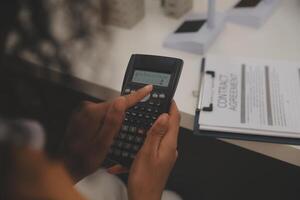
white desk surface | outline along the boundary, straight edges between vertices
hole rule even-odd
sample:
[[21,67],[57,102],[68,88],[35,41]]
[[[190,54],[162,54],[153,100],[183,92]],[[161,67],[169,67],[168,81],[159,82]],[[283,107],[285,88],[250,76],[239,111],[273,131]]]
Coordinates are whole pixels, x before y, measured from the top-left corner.
[[[79,77],[115,91],[120,91],[121,86],[126,67],[131,54],[135,53],[148,54],[153,54],[177,57],[183,59],[185,63],[180,81],[176,92],[175,99],[182,114],[182,121],[181,126],[191,129],[197,100],[192,94],[192,90],[197,90],[198,86],[201,56],[164,48],[162,46],[163,41],[169,33],[173,30],[180,24],[180,20],[173,19],[165,16],[159,5],[160,0],[146,0],[146,17],[132,29],[129,30],[111,27],[109,28],[111,37],[107,42],[107,49],[103,53],[103,48],[95,53],[94,58],[83,62],[74,63],[75,69],[75,75]],[[228,23],[225,29],[211,47],[207,53],[212,55],[237,57],[247,57],[296,61],[300,61],[300,0],[282,0],[280,6],[262,28],[258,29],[250,28]],[[300,147],[296,146],[233,140],[225,140],[225,141],[269,156],[300,166]],[[224,0],[217,1],[219,10],[225,10],[237,0]],[[195,5],[193,9],[201,12],[205,11],[207,0],[195,0]],[[94,44],[101,43],[99,35],[99,41],[94,41]],[[106,100],[114,97],[109,97],[105,95]],[[99,94],[101,97],[101,90]]]

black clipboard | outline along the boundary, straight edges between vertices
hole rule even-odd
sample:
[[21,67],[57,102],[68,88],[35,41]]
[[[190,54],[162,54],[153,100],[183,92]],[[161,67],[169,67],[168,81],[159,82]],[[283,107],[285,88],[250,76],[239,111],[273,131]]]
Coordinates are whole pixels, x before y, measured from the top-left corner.
[[[295,145],[300,145],[300,138],[279,137],[277,136],[268,136],[251,134],[243,133],[235,133],[227,132],[215,131],[201,130],[198,123],[201,113],[202,112],[212,112],[213,110],[213,104],[211,103],[206,107],[202,107],[200,110],[201,105],[198,105],[195,114],[193,132],[195,135],[200,136],[217,138],[241,140],[252,141],[271,143],[284,144]],[[205,71],[206,60],[207,59],[203,58],[201,64],[201,74],[200,81],[199,86],[200,84],[199,91],[200,89],[199,99],[203,97],[203,92],[201,95],[201,91],[203,91],[203,78],[204,74],[208,74],[209,75],[213,78],[215,78],[215,72],[213,71]],[[201,104],[201,100],[200,99],[199,104]]]

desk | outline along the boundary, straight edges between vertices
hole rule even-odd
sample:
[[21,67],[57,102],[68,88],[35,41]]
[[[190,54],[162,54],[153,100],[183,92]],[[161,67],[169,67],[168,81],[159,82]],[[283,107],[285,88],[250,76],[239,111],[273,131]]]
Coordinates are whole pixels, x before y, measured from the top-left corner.
[[[163,49],[162,44],[167,35],[179,25],[180,21],[165,16],[162,10],[159,6],[160,0],[146,0],[146,15],[144,19],[131,30],[120,29],[113,27],[108,27],[112,37],[107,43],[108,51],[95,63],[93,59],[84,63],[74,63],[74,75],[85,80],[95,83],[103,87],[103,91],[97,91],[97,96],[104,100],[108,100],[118,95],[120,90],[123,78],[128,61],[132,53],[153,54],[177,57],[183,59],[185,63],[182,74],[175,97],[175,99],[182,114],[182,119],[181,126],[192,130],[194,113],[197,99],[192,95],[192,91],[198,89],[199,72],[201,56],[164,48]],[[263,58],[296,61],[300,62],[300,2],[297,0],[282,0],[280,6],[262,28],[258,30],[227,23],[226,28],[211,47],[207,53],[222,56]],[[300,147],[296,146],[233,140],[226,139],[225,141],[293,164],[300,166]],[[206,5],[206,0],[195,0],[194,10],[198,11],[205,11]],[[218,10],[226,10],[230,5],[237,1],[229,0],[218,1]]]

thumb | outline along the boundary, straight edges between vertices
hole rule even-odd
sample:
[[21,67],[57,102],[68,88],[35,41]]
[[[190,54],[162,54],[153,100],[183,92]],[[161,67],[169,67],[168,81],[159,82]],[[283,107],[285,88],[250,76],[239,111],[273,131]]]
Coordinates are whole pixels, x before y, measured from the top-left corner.
[[169,115],[165,113],[161,115],[160,116],[153,125],[148,132],[147,137],[143,146],[143,149],[144,147],[146,151],[151,152],[157,153],[158,151],[158,149],[162,139],[166,133],[168,129],[169,121]]

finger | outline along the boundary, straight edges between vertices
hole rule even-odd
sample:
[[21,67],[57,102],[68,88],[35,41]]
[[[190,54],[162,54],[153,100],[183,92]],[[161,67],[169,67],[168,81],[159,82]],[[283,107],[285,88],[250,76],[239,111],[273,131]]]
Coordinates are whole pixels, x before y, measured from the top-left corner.
[[145,97],[150,94],[150,93],[153,89],[153,86],[152,85],[148,85],[140,89],[135,92],[132,93],[128,95],[123,96],[126,98],[126,105],[127,109],[133,106],[143,99]]
[[162,139],[168,130],[169,119],[169,115],[165,113],[166,114],[163,114],[158,118],[154,124],[150,129],[148,132],[147,137],[143,146],[144,149],[149,152],[157,153],[158,149]]
[[[84,139],[89,140],[96,137],[97,132],[100,128],[101,124],[102,125],[105,118],[105,114],[109,108],[109,104],[107,103],[97,103],[85,101],[81,103],[80,109],[77,109],[73,114],[70,119],[67,133],[69,133],[65,136],[68,137],[72,136],[75,141],[78,141],[78,137],[81,137],[81,139],[86,138]],[[84,130],[90,134],[82,134],[82,130]]]
[[107,172],[111,174],[116,174],[114,175],[119,174],[128,173],[128,169],[120,165],[115,165],[107,169]]
[[85,109],[87,119],[90,125],[91,124],[98,125],[98,127],[102,124],[105,118],[104,118],[106,113],[109,108],[109,106],[110,104],[106,102],[102,103],[85,102]]
[[105,147],[109,147],[111,144],[115,135],[117,134],[121,126],[126,108],[126,101],[124,97],[117,97],[111,105],[107,112],[103,125],[100,130],[98,141]]
[[164,143],[164,146],[171,147],[176,149],[177,147],[178,136],[179,132],[180,116],[179,111],[175,102],[176,101],[172,101],[172,103],[170,107],[169,116],[169,127],[168,131],[163,139],[162,143]]

